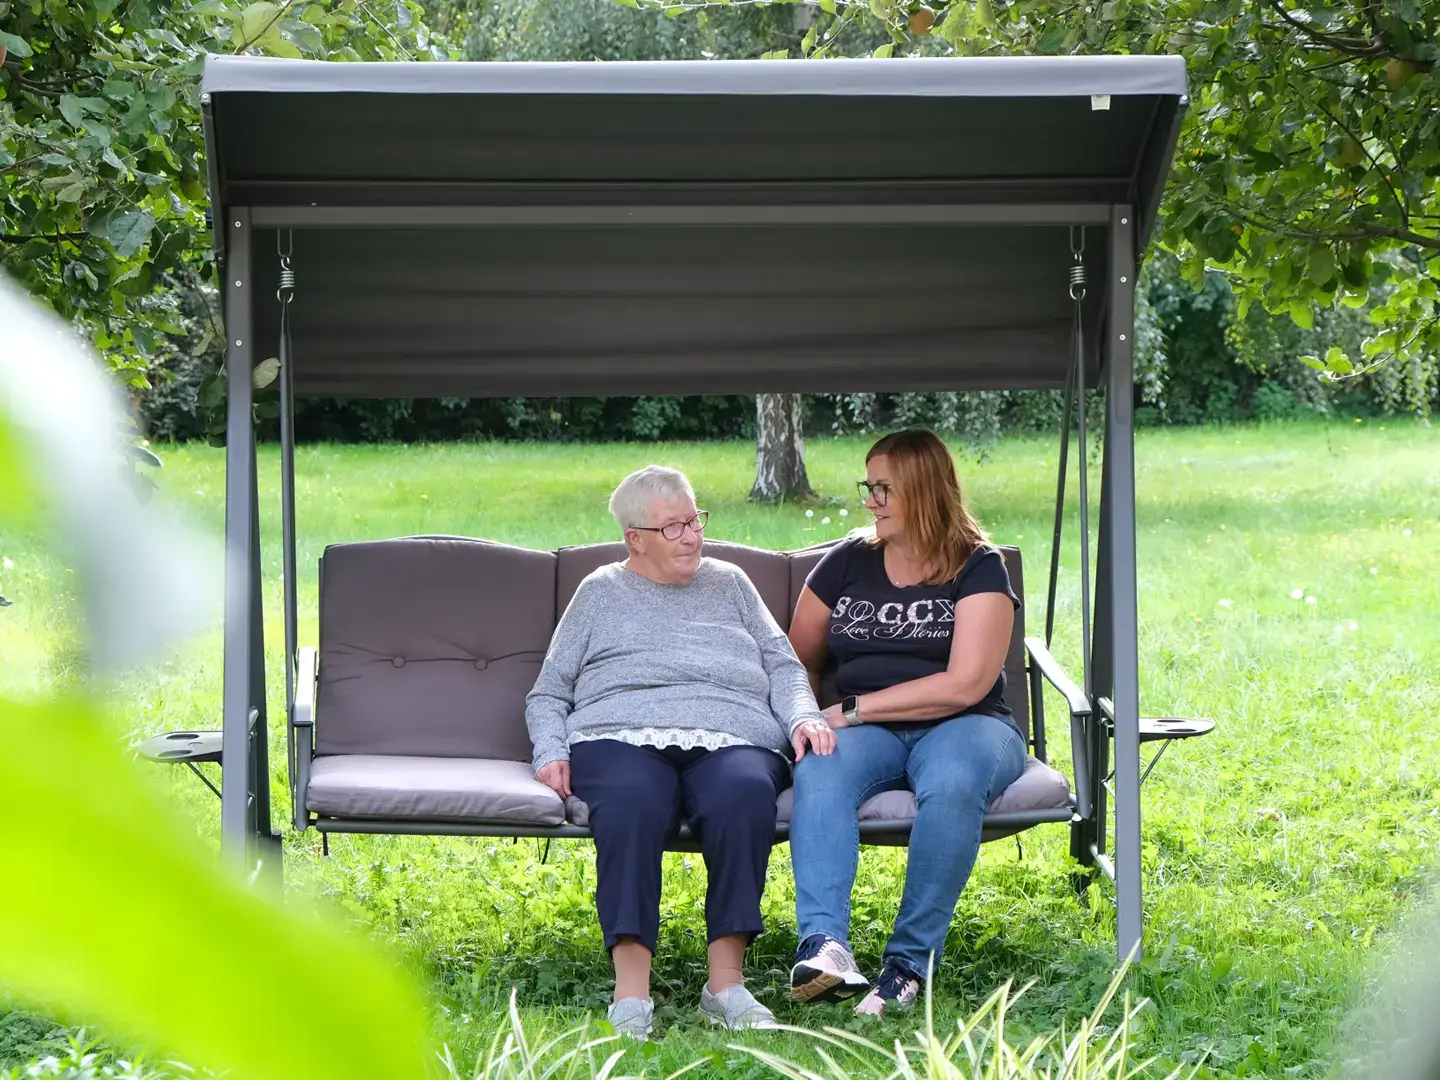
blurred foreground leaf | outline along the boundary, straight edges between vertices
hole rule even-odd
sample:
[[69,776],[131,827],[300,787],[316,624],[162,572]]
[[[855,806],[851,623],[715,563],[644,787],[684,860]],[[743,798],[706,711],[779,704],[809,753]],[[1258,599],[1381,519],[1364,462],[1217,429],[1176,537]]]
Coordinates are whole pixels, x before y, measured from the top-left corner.
[[[94,710],[78,701],[23,704],[0,700],[0,982],[23,1000],[84,1023],[99,1024],[203,1066],[267,1080],[378,1077],[394,1080],[425,1075],[426,1020],[419,996],[391,963],[364,943],[308,914],[247,890],[175,823],[126,761]],[[0,455],[0,484],[6,484],[6,461]]]

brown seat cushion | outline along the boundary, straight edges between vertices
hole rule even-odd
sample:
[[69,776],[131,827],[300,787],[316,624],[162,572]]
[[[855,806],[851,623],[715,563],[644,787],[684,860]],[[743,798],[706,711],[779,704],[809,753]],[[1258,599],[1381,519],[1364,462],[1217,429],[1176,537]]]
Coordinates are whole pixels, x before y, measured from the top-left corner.
[[326,548],[320,571],[320,661],[316,730],[316,754],[400,755],[530,760],[533,753],[524,721],[524,701],[537,676],[554,627],[556,555],[479,540],[425,537],[336,545]]

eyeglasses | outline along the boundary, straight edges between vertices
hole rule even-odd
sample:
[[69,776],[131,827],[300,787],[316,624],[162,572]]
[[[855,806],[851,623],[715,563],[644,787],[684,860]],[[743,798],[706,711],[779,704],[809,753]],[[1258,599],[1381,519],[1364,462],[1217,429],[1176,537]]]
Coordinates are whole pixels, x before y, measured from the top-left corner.
[[877,506],[886,506],[892,489],[888,483],[881,481],[873,484],[865,480],[859,480],[856,485],[863,504],[873,498]]
[[675,541],[681,538],[687,528],[698,535],[702,533],[708,520],[708,511],[698,511],[693,517],[686,521],[678,521],[669,523],[661,527],[632,526],[637,530],[659,532],[666,540]]

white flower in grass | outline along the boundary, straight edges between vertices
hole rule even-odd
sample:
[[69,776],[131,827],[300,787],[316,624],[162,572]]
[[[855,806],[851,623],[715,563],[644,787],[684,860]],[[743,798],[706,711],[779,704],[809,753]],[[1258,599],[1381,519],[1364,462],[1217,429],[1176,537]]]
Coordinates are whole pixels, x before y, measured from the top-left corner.
[[847,517],[849,513],[848,509],[842,508],[838,512],[840,517]]
[[821,519],[821,525],[829,525],[831,522],[830,516],[826,516]]
[[1310,606],[1316,606],[1318,602],[1316,597],[1312,595],[1305,596],[1305,603]]
[[1402,535],[1409,538],[1412,534],[1412,530],[1407,528],[1402,531]]
[[1334,633],[1339,634],[1343,634],[1345,630],[1344,625],[1340,623],[1336,623],[1333,628]]
[[1369,568],[1369,573],[1372,575],[1378,575],[1378,568],[1373,566]]
[[1291,598],[1297,600],[1303,599],[1305,594],[1303,589],[1297,589],[1292,590],[1290,594]]
[[1358,622],[1354,620],[1350,620],[1347,625],[1350,631],[1358,631],[1359,627]]
[[15,563],[8,557],[4,557],[0,562],[0,567],[7,571],[14,569]]
[[1232,606],[1233,602],[1230,598],[1223,598],[1218,601],[1219,606],[1227,608]]
[[814,515],[813,509],[807,509],[805,512],[805,516],[809,519],[813,519]]

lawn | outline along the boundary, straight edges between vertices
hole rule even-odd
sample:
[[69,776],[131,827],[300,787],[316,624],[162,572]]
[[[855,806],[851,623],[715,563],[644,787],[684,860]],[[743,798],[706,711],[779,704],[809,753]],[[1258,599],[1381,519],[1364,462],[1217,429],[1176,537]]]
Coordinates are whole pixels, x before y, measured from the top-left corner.
[[[1167,1064],[1204,1061],[1202,1076],[1322,1076],[1349,1045],[1347,1014],[1378,978],[1403,917],[1417,905],[1440,858],[1440,576],[1440,431],[1404,421],[1141,432],[1137,449],[1142,707],[1148,714],[1210,716],[1220,724],[1211,738],[1173,747],[1145,785],[1144,852],[1148,954],[1131,987],[1154,1002],[1138,1019],[1138,1050]],[[754,451],[748,444],[572,446],[543,445],[307,446],[297,452],[302,642],[315,642],[315,560],[326,543],[420,533],[458,533],[540,547],[613,538],[604,499],[624,472],[652,460],[685,468],[711,516],[711,536],[782,549],[837,535],[861,518],[852,495],[866,442],[814,439],[807,448],[811,480],[826,499],[812,509],[748,505]],[[608,1000],[608,972],[591,903],[595,867],[588,845],[555,844],[544,863],[537,845],[474,839],[337,837],[323,859],[317,834],[287,832],[287,881],[398,949],[434,991],[437,1032],[463,1070],[483,1051],[492,1017],[516,987],[524,1017],[542,1026],[573,1022]],[[942,1021],[975,1008],[1006,979],[1033,983],[1010,1018],[1017,1036],[1076,1024],[1113,974],[1113,918],[1105,886],[1079,898],[1068,885],[1068,832],[1056,825],[987,846],[956,916],[934,994]],[[670,856],[656,983],[658,1046],[631,1050],[621,1069],[659,1074],[711,1054],[714,1074],[762,1075],[762,1068],[701,1027],[693,1012],[703,974],[703,868],[697,857]],[[0,537],[0,589],[15,605],[0,611],[0,692],[27,694],[72,674],[67,569],[35,536]],[[1052,440],[1008,437],[962,471],[973,505],[996,540],[1021,546],[1027,561],[1032,627],[1042,620],[1056,449]],[[131,740],[169,729],[219,726],[221,639],[211,632],[113,688],[114,708]],[[798,1011],[783,1000],[795,932],[787,848],[775,852],[766,903],[769,931],[752,950],[751,985],[790,1024],[859,1026],[845,1010]],[[218,533],[223,519],[222,452],[187,445],[162,450],[161,496]],[[862,965],[873,971],[898,899],[904,852],[873,849],[862,857],[853,936]],[[277,454],[267,446],[261,462],[271,717],[283,714]],[[208,843],[217,838],[217,803],[198,782],[180,770],[154,774],[175,807]],[[1073,525],[1065,549],[1056,646],[1063,661],[1078,668],[1076,556]],[[0,1066],[35,1053],[49,1026],[25,1014],[0,1012]],[[810,1050],[793,1036],[751,1035],[740,1040],[804,1059]],[[284,813],[283,730],[273,721],[274,800]],[[1068,764],[1066,734],[1053,725],[1051,757]],[[885,1022],[882,1043],[916,1022]],[[296,1002],[295,988],[276,987],[276,1002]]]

